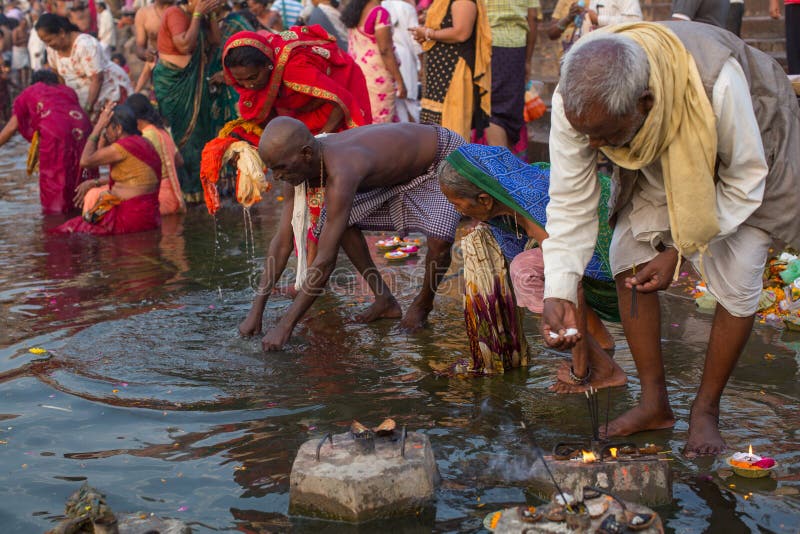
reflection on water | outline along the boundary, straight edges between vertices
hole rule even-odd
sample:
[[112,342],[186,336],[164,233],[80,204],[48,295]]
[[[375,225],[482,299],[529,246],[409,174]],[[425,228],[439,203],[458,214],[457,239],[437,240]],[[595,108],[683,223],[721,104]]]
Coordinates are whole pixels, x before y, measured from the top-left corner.
[[[430,435],[444,481],[438,493],[436,517],[426,524],[415,521],[391,524],[392,529],[410,531],[477,531],[486,512],[526,499],[522,478],[533,466],[532,443],[548,448],[557,440],[586,437],[589,425],[582,397],[557,397],[547,390],[560,356],[542,349],[533,317],[526,318],[534,365],[503,376],[483,379],[448,379],[434,374],[431,365],[467,356],[460,305],[461,280],[455,267],[437,300],[430,327],[418,335],[399,334],[391,321],[363,327],[348,320],[369,302],[368,291],[344,258],[326,294],[303,321],[285,352],[264,355],[257,339],[240,339],[235,326],[247,311],[262,252],[275,227],[280,206],[273,196],[252,210],[253,243],[245,241],[247,219],[238,208],[221,209],[215,221],[198,207],[183,217],[165,217],[162,231],[111,238],[49,236],[44,232],[62,219],[38,216],[36,183],[24,176],[24,145],[18,141],[3,149],[0,190],[0,396],[0,448],[7,477],[0,506],[0,522],[8,532],[44,532],[62,512],[64,500],[84,479],[107,493],[114,510],[150,512],[191,521],[198,530],[237,529],[247,532],[283,530],[343,532],[343,528],[288,517],[288,477],[295,452],[305,440],[345,429],[353,418],[372,425],[387,416]],[[664,303],[664,333],[670,390],[679,422],[674,431],[645,434],[635,439],[662,443],[673,452],[676,473],[675,502],[659,511],[670,531],[695,532],[709,528],[795,532],[800,510],[800,448],[798,444],[798,335],[758,326],[723,399],[723,432],[735,450],[752,443],[757,452],[769,453],[781,463],[778,482],[722,478],[721,463],[705,459],[689,462],[676,454],[686,437],[686,421],[700,371],[710,318],[698,313],[678,288]],[[422,268],[419,261],[384,269],[405,307],[413,298]],[[612,414],[622,412],[638,396],[638,382],[633,376],[628,387],[614,390]],[[631,375],[634,367],[619,328],[611,328],[618,341],[616,358]],[[273,321],[289,306],[287,298],[275,296],[266,314]],[[47,354],[30,354],[31,347],[46,347]]]

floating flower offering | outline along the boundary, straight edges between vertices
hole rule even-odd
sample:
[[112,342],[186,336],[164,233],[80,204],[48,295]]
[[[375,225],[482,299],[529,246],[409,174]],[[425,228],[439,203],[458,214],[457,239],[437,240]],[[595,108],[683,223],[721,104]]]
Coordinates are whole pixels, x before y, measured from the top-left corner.
[[410,255],[407,253],[399,250],[395,250],[390,252],[385,253],[384,256],[387,260],[392,261],[401,261],[407,259]]
[[728,460],[729,465],[731,466],[736,474],[749,478],[759,478],[768,476],[777,463],[773,458],[759,456],[753,453],[752,445],[750,445],[747,453],[741,452],[736,452]]
[[379,240],[375,243],[379,251],[389,251],[397,249],[399,247],[404,245],[403,241],[400,237],[396,236],[391,238]]
[[414,256],[418,254],[419,248],[417,245],[408,245],[400,247],[398,250],[407,254],[410,256]]

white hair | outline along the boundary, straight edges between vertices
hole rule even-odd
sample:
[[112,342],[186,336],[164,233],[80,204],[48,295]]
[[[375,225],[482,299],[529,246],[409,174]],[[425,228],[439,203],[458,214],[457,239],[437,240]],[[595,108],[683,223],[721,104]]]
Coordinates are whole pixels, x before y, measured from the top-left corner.
[[566,113],[580,118],[591,106],[602,106],[608,114],[614,117],[620,117],[630,114],[635,110],[638,100],[649,85],[650,66],[645,50],[630,37],[618,34],[607,34],[603,32],[594,32],[581,38],[563,57],[559,85]]

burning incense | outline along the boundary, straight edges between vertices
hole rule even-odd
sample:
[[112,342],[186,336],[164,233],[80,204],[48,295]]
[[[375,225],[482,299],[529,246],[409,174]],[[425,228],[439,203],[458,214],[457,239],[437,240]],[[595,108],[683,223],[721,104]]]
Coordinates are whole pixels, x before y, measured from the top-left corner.
[[599,409],[598,390],[590,386],[590,388],[585,392],[590,418],[593,438],[595,441],[599,441]]
[[607,400],[606,405],[605,424],[606,440],[608,437],[608,428],[609,416],[610,402],[610,398],[611,388],[607,388]]
[[534,447],[535,452],[541,460],[549,476],[560,496],[567,510],[571,510],[571,506],[567,500],[564,494],[553,476],[545,459],[542,450],[538,447]]

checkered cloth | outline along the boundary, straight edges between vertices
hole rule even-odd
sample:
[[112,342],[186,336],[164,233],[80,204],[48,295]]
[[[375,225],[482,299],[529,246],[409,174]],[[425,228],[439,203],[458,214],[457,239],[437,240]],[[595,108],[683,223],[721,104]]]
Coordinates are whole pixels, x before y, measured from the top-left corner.
[[[425,174],[417,177],[406,183],[386,188],[379,188],[355,194],[348,224],[364,230],[395,231],[404,236],[411,232],[420,232],[426,236],[450,242],[454,242],[455,232],[461,216],[447,200],[441,191],[438,180],[437,171],[439,163],[454,150],[466,142],[461,136],[445,128],[433,126],[437,130],[438,146],[437,154]],[[326,210],[324,207],[314,231],[315,236],[319,238],[326,219]]]

